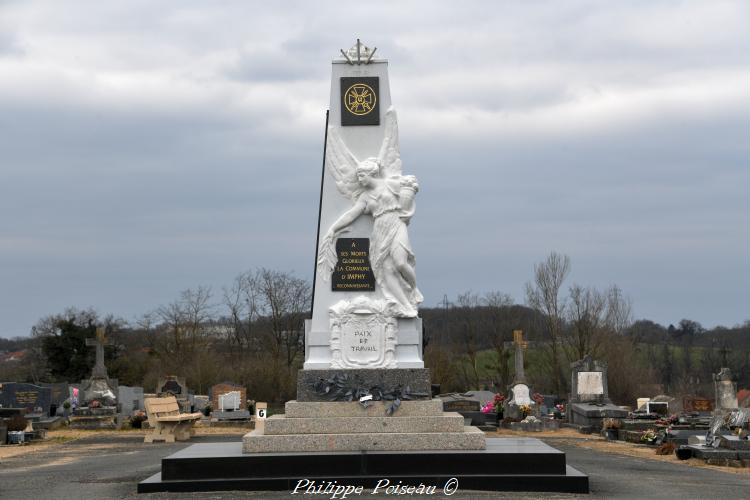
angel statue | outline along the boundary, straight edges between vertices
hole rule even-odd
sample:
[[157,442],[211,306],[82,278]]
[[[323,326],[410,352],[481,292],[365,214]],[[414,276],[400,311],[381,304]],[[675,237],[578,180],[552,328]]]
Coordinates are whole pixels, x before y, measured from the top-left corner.
[[417,317],[417,305],[424,299],[416,285],[415,258],[409,240],[407,226],[415,210],[414,197],[418,189],[416,176],[402,176],[397,123],[395,110],[391,107],[385,114],[385,136],[378,156],[359,161],[349,150],[335,129],[329,127],[326,162],[326,167],[332,175],[341,194],[352,200],[353,206],[336,220],[325,235],[319,249],[318,270],[325,281],[329,280],[336,263],[335,238],[346,230],[362,214],[371,214],[374,221],[370,244],[370,258],[376,281],[389,306],[391,314],[396,317]]

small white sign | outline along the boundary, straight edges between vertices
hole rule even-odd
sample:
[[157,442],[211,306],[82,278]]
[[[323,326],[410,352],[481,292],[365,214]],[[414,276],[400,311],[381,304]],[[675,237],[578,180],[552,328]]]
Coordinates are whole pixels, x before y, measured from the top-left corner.
[[267,403],[256,403],[256,419],[263,420],[265,420],[267,416]]

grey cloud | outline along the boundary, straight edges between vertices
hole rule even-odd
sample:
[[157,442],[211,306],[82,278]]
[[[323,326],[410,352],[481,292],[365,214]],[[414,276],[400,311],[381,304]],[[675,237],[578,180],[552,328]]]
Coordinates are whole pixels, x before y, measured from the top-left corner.
[[[417,215],[411,226],[419,279],[428,307],[463,290],[503,290],[520,301],[534,264],[554,249],[573,258],[573,281],[600,286],[617,283],[634,299],[636,315],[666,323],[689,317],[708,325],[739,323],[745,318],[749,211],[744,192],[750,181],[747,159],[748,101],[739,94],[722,95],[712,83],[744,78],[744,55],[750,38],[727,21],[725,34],[716,33],[728,12],[705,15],[704,35],[685,40],[680,29],[632,31],[651,12],[651,1],[620,6],[614,14],[592,2],[502,5],[494,11],[477,2],[460,9],[447,4],[386,2],[381,9],[356,4],[346,11],[301,2],[279,7],[232,1],[220,9],[197,2],[101,4],[81,18],[81,4],[23,2],[4,12],[21,27],[15,40],[29,41],[23,64],[4,56],[13,77],[0,82],[0,145],[3,179],[0,196],[0,229],[0,335],[24,335],[38,318],[70,305],[91,306],[129,318],[172,300],[181,289],[206,283],[218,290],[240,272],[255,265],[296,271],[301,276],[312,278],[323,131],[331,58],[359,37],[389,59],[393,99],[399,111],[404,169],[420,178]],[[658,100],[699,80],[701,85],[669,106]],[[601,108],[612,93],[640,113]],[[601,109],[601,118],[565,108],[580,103]],[[683,15],[695,23],[701,2],[687,3]],[[369,19],[359,34],[352,31],[351,17]],[[747,9],[735,3],[738,18]]]

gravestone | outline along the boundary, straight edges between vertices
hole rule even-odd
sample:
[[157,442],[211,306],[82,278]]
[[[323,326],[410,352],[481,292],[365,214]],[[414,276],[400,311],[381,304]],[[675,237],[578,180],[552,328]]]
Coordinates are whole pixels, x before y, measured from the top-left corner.
[[[503,405],[504,409],[504,416],[509,418],[520,419],[532,414],[539,415],[539,409],[531,397],[531,391],[526,381],[524,365],[524,351],[529,344],[524,339],[522,330],[514,330],[513,334],[514,336],[513,344],[515,349],[514,358],[514,379],[509,388],[509,394]],[[528,407],[528,412],[523,409]]]
[[115,407],[117,402],[117,381],[109,378],[104,361],[104,347],[114,344],[107,338],[105,328],[99,327],[96,331],[96,335],[94,339],[86,338],[86,346],[95,347],[96,352],[95,363],[90,378],[84,383],[83,398],[81,402],[81,406],[88,406],[92,401],[96,400],[101,402],[102,406],[111,407]]
[[463,416],[467,424],[477,426],[485,424],[485,416],[481,411],[481,400],[472,394],[467,392],[462,394],[454,393],[441,394],[436,397],[442,401],[442,407],[444,412],[456,412]]
[[235,392],[239,392],[239,405],[237,409],[245,409],[247,398],[247,392],[246,387],[240,385],[232,382],[224,382],[222,383],[216,384],[209,389],[209,396],[211,399],[211,406],[214,411],[222,410],[221,405],[220,397],[228,393]]
[[145,410],[144,401],[144,396],[143,387],[132,386],[134,387],[119,385],[118,388],[118,400],[120,407],[120,413],[124,415],[130,415],[137,410]]
[[[430,374],[424,367],[422,347],[422,322],[417,310],[423,299],[417,284],[416,259],[409,237],[419,185],[415,176],[407,174],[410,163],[402,167],[396,111],[391,102],[387,60],[374,57],[375,50],[358,43],[333,62],[329,112],[327,118],[311,320],[305,321],[305,355],[303,369],[298,372],[294,418],[288,409],[284,416],[272,416],[244,438],[244,452],[267,452],[428,449],[439,444],[452,449],[484,449],[484,436],[477,428],[464,428],[462,416],[450,412],[445,420],[441,401],[432,401]],[[397,415],[411,412],[411,416],[423,416],[424,420],[399,419]],[[434,439],[425,439],[424,432],[434,432]],[[448,420],[453,426],[449,433],[445,424]],[[478,411],[479,401],[469,403]],[[389,401],[401,402],[391,409]],[[385,413],[390,409],[393,419]]]
[[738,408],[737,393],[737,385],[736,380],[731,371],[728,367],[723,367],[718,374],[714,374],[715,394],[715,405],[716,409],[734,409]]
[[711,400],[706,398],[695,396],[687,396],[683,398],[683,411],[690,413],[709,413],[713,411],[714,407],[714,402]]
[[63,403],[69,399],[69,390],[70,386],[66,381],[61,383],[41,383],[41,387],[49,387],[51,391],[51,399],[50,416],[61,415],[63,414]]
[[442,394],[437,397],[443,402],[443,411],[450,412],[458,412],[463,414],[465,412],[479,412],[481,408],[481,404],[479,400],[461,395],[456,393],[451,393],[449,394]]
[[180,411],[184,413],[191,413],[191,408],[190,397],[185,378],[183,377],[172,375],[168,375],[159,377],[155,391],[158,397],[163,397],[171,395],[175,397],[180,407]]
[[658,415],[661,417],[668,417],[670,414],[669,406],[668,402],[661,402],[652,400],[646,403],[646,412],[649,413]]
[[212,386],[209,391],[213,411],[211,412],[212,422],[239,421],[246,421],[250,419],[251,415],[246,406],[247,402],[247,391],[245,387],[231,382],[225,382]]
[[235,411],[241,409],[241,399],[239,391],[232,391],[227,393],[221,394],[219,397],[219,411]]
[[160,397],[163,396],[172,395],[179,399],[180,398],[187,398],[188,394],[186,382],[184,377],[168,375],[160,378],[157,384],[156,394]]
[[104,347],[113,344],[107,337],[105,328],[99,326],[96,330],[96,336],[92,339],[86,339],[86,345],[96,348],[96,359],[91,376],[88,380],[81,383],[82,389],[78,391],[79,405],[73,411],[69,421],[70,428],[81,429],[117,429],[119,425],[117,418],[117,388],[119,384],[116,379],[109,379],[104,360]]
[[628,417],[628,411],[612,404],[608,395],[607,372],[607,363],[600,361],[594,360],[588,355],[582,359],[571,364],[571,386],[572,390],[570,395],[568,417],[571,424],[598,430],[602,428],[603,418],[615,418],[622,419]]
[[195,395],[193,399],[193,410],[196,412],[204,412],[205,408],[210,404],[210,397],[206,395]]
[[666,412],[666,415],[679,414],[682,410],[682,406],[681,401],[674,397],[667,395],[661,394],[649,399],[649,403],[652,403],[651,407],[654,408],[653,403],[666,403],[666,410],[662,410]]
[[39,417],[45,417],[49,415],[52,399],[52,392],[51,388],[27,383],[3,382],[0,385],[0,408],[21,408],[25,409],[27,416],[32,415]]

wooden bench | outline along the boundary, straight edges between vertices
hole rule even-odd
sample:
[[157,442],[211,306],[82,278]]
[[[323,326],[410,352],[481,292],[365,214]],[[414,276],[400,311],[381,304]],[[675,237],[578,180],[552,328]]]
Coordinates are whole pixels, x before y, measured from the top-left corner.
[[162,440],[166,442],[171,442],[189,440],[194,433],[193,423],[201,418],[202,413],[180,413],[179,406],[174,396],[170,396],[159,398],[149,398],[145,399],[145,403],[149,425],[153,428],[153,432],[145,436],[144,442],[150,443],[156,440]]

